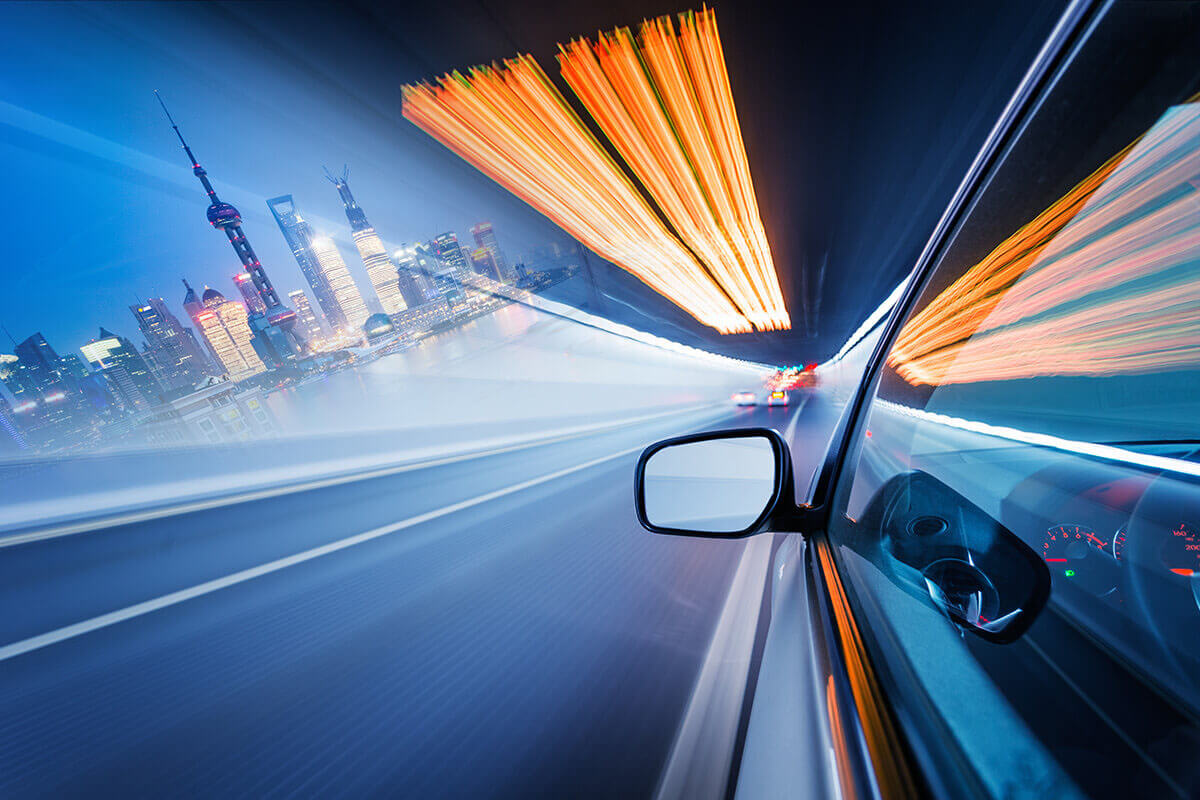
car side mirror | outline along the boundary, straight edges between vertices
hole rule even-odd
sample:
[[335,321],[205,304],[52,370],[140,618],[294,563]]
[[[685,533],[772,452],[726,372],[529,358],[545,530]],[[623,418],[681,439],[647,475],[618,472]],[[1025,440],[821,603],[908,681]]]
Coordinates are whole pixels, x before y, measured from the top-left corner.
[[787,445],[777,432],[764,428],[748,428],[703,433],[663,440],[647,448],[639,458],[635,475],[635,505],[639,522],[651,532],[684,535],[736,538],[758,533],[776,517],[783,518],[793,492],[791,460]]

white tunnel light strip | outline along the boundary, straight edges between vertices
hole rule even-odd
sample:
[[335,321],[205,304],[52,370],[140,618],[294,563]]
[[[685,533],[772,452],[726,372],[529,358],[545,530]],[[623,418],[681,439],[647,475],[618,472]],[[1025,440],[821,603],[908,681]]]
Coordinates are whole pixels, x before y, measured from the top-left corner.
[[965,431],[1051,449],[1152,469],[1200,477],[1200,464],[1169,457],[1145,454],[1114,446],[1067,439],[935,413],[884,400],[876,400],[876,405],[901,415]]

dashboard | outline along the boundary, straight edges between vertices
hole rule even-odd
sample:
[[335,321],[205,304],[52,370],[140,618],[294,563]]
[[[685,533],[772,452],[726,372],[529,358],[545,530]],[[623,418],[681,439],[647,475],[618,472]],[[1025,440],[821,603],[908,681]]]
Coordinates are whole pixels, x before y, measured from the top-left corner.
[[1052,575],[1051,607],[1102,646],[1157,678],[1158,684],[1194,707],[1200,707],[1200,483],[1184,476],[1149,474],[1126,466],[1070,460],[1042,468],[1015,486],[1001,506],[1001,521],[1041,555]]

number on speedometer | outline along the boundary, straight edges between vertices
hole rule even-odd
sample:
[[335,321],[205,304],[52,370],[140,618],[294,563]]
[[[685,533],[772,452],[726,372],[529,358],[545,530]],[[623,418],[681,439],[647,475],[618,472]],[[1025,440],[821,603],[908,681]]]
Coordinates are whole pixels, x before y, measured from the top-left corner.
[[1162,544],[1161,555],[1165,567],[1174,574],[1189,577],[1200,573],[1200,535],[1195,528],[1181,522],[1172,529],[1170,535]]

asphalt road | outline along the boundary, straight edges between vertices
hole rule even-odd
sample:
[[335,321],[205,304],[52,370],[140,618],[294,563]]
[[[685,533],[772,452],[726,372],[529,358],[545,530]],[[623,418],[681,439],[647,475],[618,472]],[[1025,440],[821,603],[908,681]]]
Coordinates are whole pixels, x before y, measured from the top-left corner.
[[631,484],[637,449],[663,436],[722,426],[768,425],[791,434],[801,486],[821,455],[835,412],[817,395],[804,405],[694,413],[516,451],[40,541],[0,549],[0,686],[0,796],[503,796],[645,796],[654,792],[745,542],[654,536],[642,531],[632,515]]

